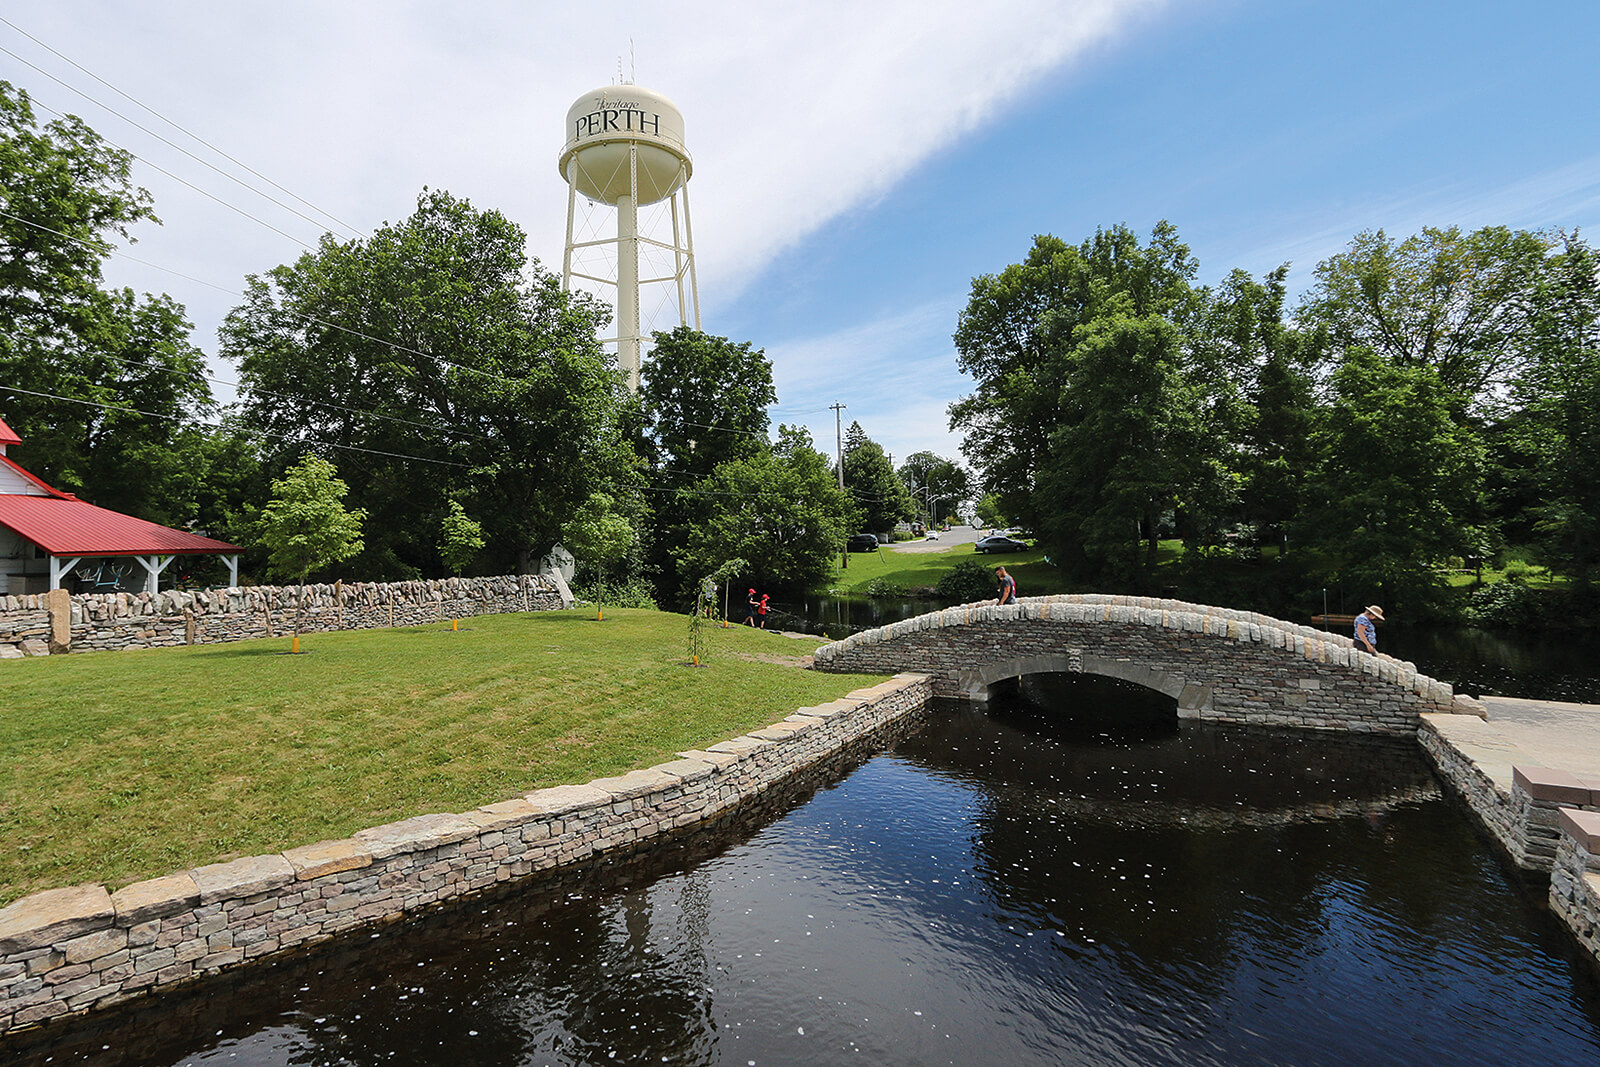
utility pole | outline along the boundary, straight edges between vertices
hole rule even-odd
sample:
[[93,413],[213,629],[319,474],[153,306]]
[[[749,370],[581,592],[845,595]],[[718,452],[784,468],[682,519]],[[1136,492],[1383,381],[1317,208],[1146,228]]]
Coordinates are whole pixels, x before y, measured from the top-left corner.
[[[842,454],[842,412],[847,406],[837,402],[830,407],[836,413],[836,448],[838,483],[841,494],[845,489]],[[841,569],[848,569],[849,544],[847,535],[846,543],[842,546],[841,557]]]

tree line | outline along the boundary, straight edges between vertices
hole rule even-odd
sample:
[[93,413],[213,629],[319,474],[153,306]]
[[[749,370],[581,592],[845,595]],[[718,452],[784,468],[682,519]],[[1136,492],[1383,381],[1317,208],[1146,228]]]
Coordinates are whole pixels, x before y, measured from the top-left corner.
[[[0,82],[0,166],[8,199],[0,219],[0,356],[5,418],[24,439],[14,458],[48,481],[103,506],[247,546],[247,569],[307,577],[306,554],[289,563],[281,550],[287,501],[315,481],[331,505],[362,520],[350,534],[343,572],[372,579],[533,570],[558,541],[578,549],[589,579],[676,604],[729,559],[744,560],[748,577],[769,586],[803,587],[822,582],[848,534],[910,516],[915,507],[878,446],[853,425],[844,493],[833,464],[798,427],[770,427],[766,409],[776,401],[770,363],[758,348],[682,328],[656,335],[639,396],[631,396],[600,342],[610,310],[587,294],[563,292],[559,278],[528,255],[524,232],[502,214],[438,190],[423,190],[411,215],[354,241],[325,236],[312,252],[247,278],[242,299],[222,325],[219,355],[237,369],[237,402],[220,406],[182,308],[172,301],[104,287],[101,264],[134,223],[155,220],[150,196],[131,182],[131,155],[108,145],[77,118],[38,122],[26,93]],[[922,477],[938,462],[930,453],[911,465]]]
[[[820,585],[848,534],[950,517],[974,500],[984,523],[1028,527],[1073,583],[1289,610],[1333,584],[1356,597],[1451,611],[1446,575],[1524,548],[1587,590],[1600,555],[1600,263],[1579,233],[1433,229],[1402,239],[1366,232],[1316,268],[1309,291],[1291,302],[1285,265],[1259,278],[1235,269],[1217,286],[1198,285],[1198,262],[1167,222],[1143,238],[1123,225],[1100,230],[1078,245],[1041,235],[1021,262],[975,280],[954,332],[959,362],[977,388],[950,408],[970,466],[924,451],[895,464],[857,423],[849,427],[841,492],[835,462],[800,427],[771,426],[772,366],[759,347],[682,328],[658,334],[633,397],[600,342],[610,310],[539,265],[513,221],[441,190],[423,189],[411,215],[354,241],[325,236],[313,251],[251,276],[222,328],[219,355],[237,370],[237,401],[220,405],[181,305],[103,284],[102,263],[135,224],[156,219],[149,194],[131,182],[131,158],[74,117],[38,122],[26,93],[0,81],[0,382],[4,416],[25,440],[13,457],[48,481],[103,506],[246,545],[248,571],[271,567],[268,502],[308,454],[329,462],[364,524],[344,574],[374,579],[533,569],[557,541],[583,548],[591,579],[682,607],[702,579],[737,559],[766,586]],[[1173,538],[1184,543],[1183,564],[1158,566]]]
[[[1587,590],[1600,560],[1600,264],[1579,233],[1433,227],[1399,241],[1381,231],[1363,233],[1316,268],[1308,292],[1291,303],[1286,264],[1260,278],[1236,269],[1218,286],[1197,285],[1198,263],[1173,226],[1163,221],[1144,239],[1123,225],[1100,230],[1078,245],[1039,235],[1022,262],[975,279],[954,335],[960,364],[978,388],[950,408],[952,427],[965,431],[965,453],[1007,514],[1036,529],[1054,561],[1087,585],[1153,592],[1181,581],[1187,596],[1232,598],[1280,610],[1311,605],[1321,589],[1335,585],[1363,603],[1377,598],[1433,613],[1457,612],[1447,573],[1496,561],[1510,547],[1525,548]],[[1157,569],[1163,539],[1183,540],[1185,567]]]

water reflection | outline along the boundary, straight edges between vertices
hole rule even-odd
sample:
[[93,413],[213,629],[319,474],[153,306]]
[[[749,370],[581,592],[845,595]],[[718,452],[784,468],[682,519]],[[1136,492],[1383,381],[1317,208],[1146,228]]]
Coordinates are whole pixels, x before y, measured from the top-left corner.
[[193,996],[155,1002],[97,1031],[25,1052],[20,1062],[300,1064],[995,1064],[1312,1064],[1594,1062],[1600,1055],[1600,991],[1564,932],[1504,873],[1406,744],[1179,724],[1120,730],[1067,718],[1068,706],[946,707],[872,757],[836,766],[748,821],[679,842],[667,851],[453,911]]

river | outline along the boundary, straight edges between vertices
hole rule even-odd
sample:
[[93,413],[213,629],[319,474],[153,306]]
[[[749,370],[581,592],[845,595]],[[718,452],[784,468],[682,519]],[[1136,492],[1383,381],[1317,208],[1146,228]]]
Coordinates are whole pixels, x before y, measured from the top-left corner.
[[301,1065],[780,1064],[1471,1064],[1600,1062],[1600,973],[1543,905],[1542,891],[1510,873],[1432,777],[1413,743],[1210,726],[1145,715],[1128,722],[1124,695],[1066,686],[1040,704],[937,705],[915,726],[834,761],[755,810],[648,854],[466,904],[187,992],[153,998],[9,1047],[13,1063]]

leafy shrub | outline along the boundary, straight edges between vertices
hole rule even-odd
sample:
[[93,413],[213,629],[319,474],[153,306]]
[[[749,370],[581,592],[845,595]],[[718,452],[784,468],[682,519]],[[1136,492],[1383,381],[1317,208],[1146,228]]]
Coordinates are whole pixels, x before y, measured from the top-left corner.
[[882,577],[871,579],[867,587],[867,596],[873,598],[898,598],[906,595],[906,589]]
[[1479,625],[1490,627],[1523,627],[1538,623],[1550,598],[1530,588],[1521,581],[1509,580],[1484,586],[1471,592],[1468,612],[1470,620]]
[[572,590],[576,599],[600,603],[607,607],[656,609],[657,605],[649,584],[638,580],[623,582],[591,581],[573,585]]
[[983,599],[993,596],[997,583],[992,571],[988,566],[971,559],[960,561],[940,578],[935,588],[938,598],[955,603],[964,603]]

